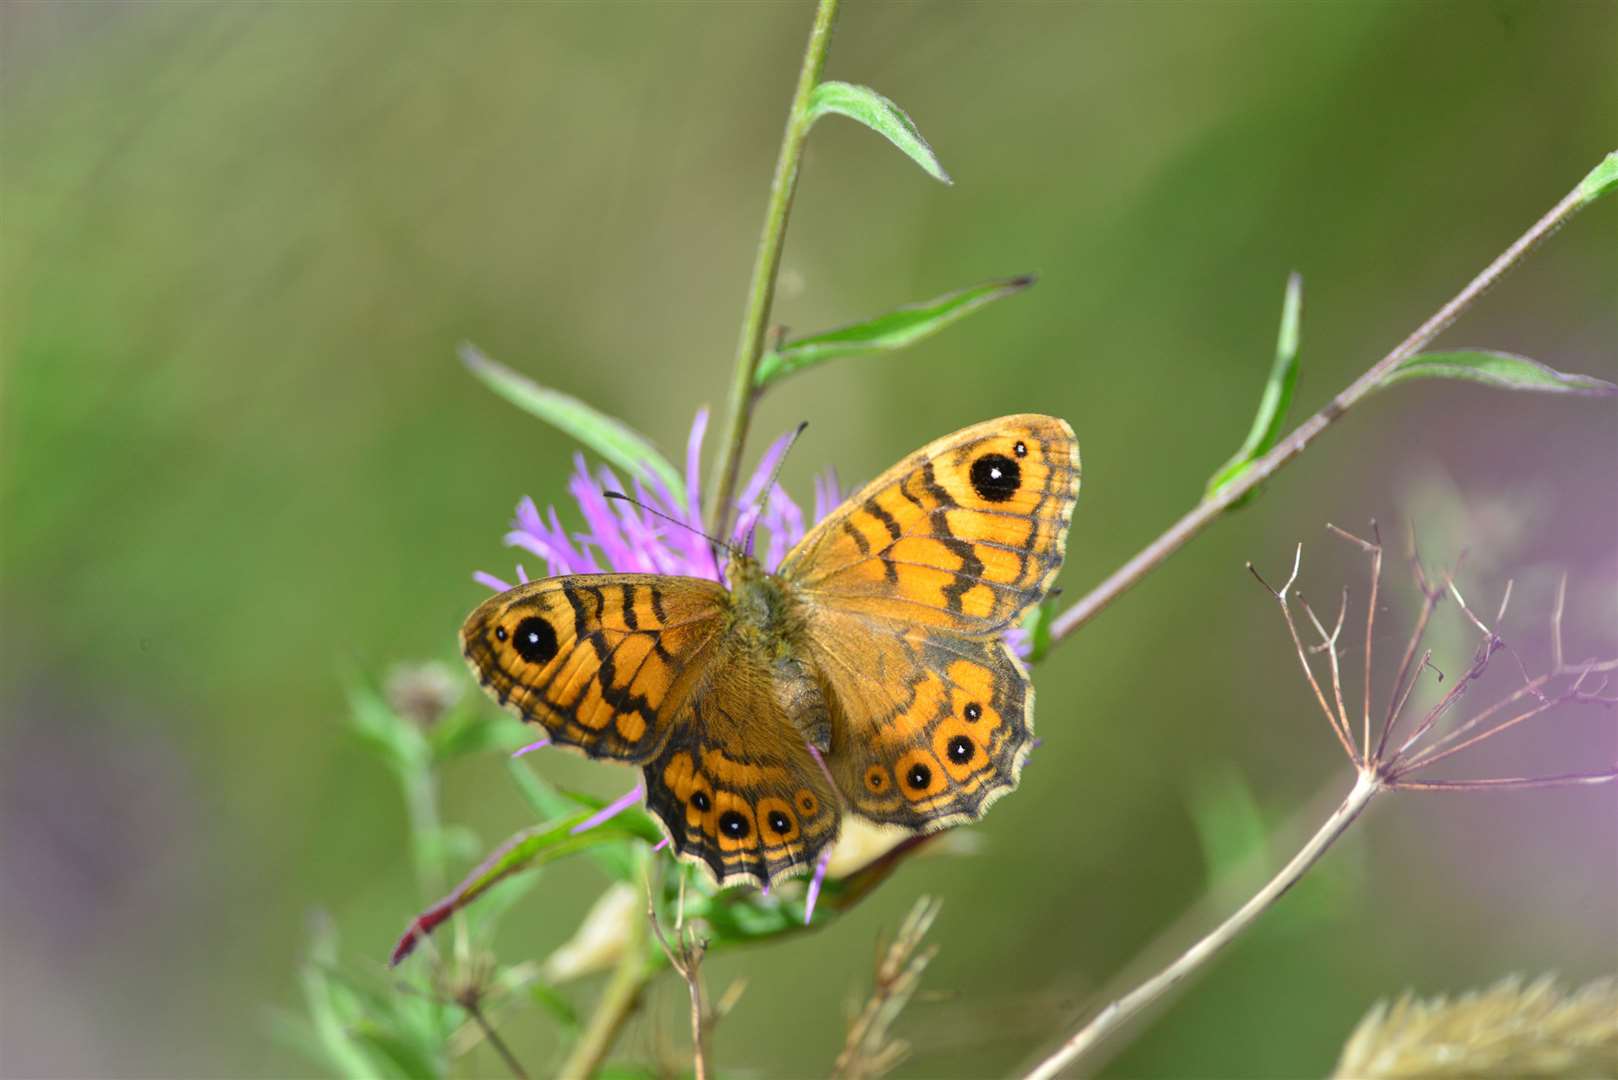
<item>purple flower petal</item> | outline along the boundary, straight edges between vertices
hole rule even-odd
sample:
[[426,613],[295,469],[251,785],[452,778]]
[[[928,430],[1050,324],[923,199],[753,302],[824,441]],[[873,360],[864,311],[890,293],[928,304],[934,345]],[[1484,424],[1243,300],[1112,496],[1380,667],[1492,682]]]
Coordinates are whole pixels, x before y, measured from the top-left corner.
[[1017,626],[1007,629],[1003,634],[1003,640],[1020,659],[1026,660],[1032,655],[1032,637],[1025,627]]
[[644,796],[643,783],[638,781],[634,788],[569,830],[570,835],[577,835],[604,823],[642,800]]
[[551,742],[550,738],[546,737],[522,747],[512,752],[511,757],[516,758],[527,754],[531,752],[548,746]]
[[815,487],[813,513],[814,521],[818,523],[839,506],[844,500],[835,468],[828,468],[825,473],[817,475],[814,480]]
[[669,846],[670,842],[670,837],[665,836],[651,849],[655,852],[660,851]]
[[700,467],[701,451],[709,416],[708,408],[704,407],[698,410],[688,437],[687,447],[685,480],[686,484],[686,510],[688,523],[701,527],[701,488]]
[[812,921],[813,913],[825,878],[831,855],[831,848],[829,845],[822,853],[817,862],[806,896],[804,923],[808,926]]
[[580,539],[597,548],[614,571],[631,573],[639,568],[635,551],[621,533],[618,522],[596,482],[588,472],[582,455],[576,455],[577,471],[568,484],[569,491],[574,497],[589,530]]
[[762,456],[743,491],[736,501],[736,507],[742,512],[731,537],[732,542],[743,539],[763,508],[757,505],[764,492],[764,486],[774,475],[777,467],[793,441],[795,433],[789,432],[773,442]]
[[510,590],[512,586],[499,578],[482,571],[476,571],[473,575],[474,580],[497,593],[502,593]]

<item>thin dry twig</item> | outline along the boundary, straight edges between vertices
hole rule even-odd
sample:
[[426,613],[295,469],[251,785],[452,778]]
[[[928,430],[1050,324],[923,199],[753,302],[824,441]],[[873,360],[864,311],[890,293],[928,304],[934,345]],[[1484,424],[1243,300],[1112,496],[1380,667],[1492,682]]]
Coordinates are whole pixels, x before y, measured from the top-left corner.
[[1581,182],[1411,334],[1285,437],[1230,484],[1196,505],[1158,537],[1052,621],[1050,632],[1051,645],[1063,640],[1148,575],[1237,502],[1297,456],[1327,428],[1361,400],[1375,391],[1400,364],[1423,349],[1527,254],[1586,205]]
[[922,974],[937,952],[936,944],[921,949],[921,942],[940,910],[941,901],[923,895],[911,908],[894,939],[882,953],[877,962],[872,992],[864,1006],[851,1022],[845,1044],[833,1066],[832,1075],[837,1080],[874,1080],[890,1071],[908,1056],[911,1047],[905,1040],[891,1038],[892,1025],[917,989]]
[[[672,943],[664,932],[658,917],[653,891],[649,878],[647,883],[648,917],[655,937],[671,966],[687,984],[690,1000],[690,1017],[692,1036],[693,1072],[696,1080],[708,1080],[708,1036],[713,1018],[705,1010],[700,967],[707,943],[684,923],[684,875],[676,919],[676,940]],[[724,1012],[735,1003],[727,991]]]
[[1349,734],[1339,723],[1338,718],[1331,708],[1308,660],[1307,651],[1298,632],[1286,595],[1295,582],[1300,569],[1302,543],[1296,547],[1292,572],[1280,589],[1273,588],[1249,561],[1246,567],[1257,581],[1277,600],[1296,649],[1300,663],[1323,713],[1351,759],[1357,759]]
[[[1027,1074],[1028,1080],[1048,1080],[1087,1054],[1190,978],[1293,886],[1380,792],[1396,789],[1424,791],[1492,790],[1597,784],[1618,780],[1618,762],[1610,769],[1539,776],[1514,776],[1451,780],[1420,777],[1416,773],[1556,707],[1571,704],[1615,705],[1618,699],[1604,696],[1606,677],[1594,688],[1586,685],[1591,676],[1618,668],[1618,658],[1569,666],[1562,661],[1561,627],[1565,585],[1559,591],[1551,622],[1555,670],[1533,679],[1517,656],[1524,685],[1443,736],[1422,742],[1480,679],[1493,657],[1509,647],[1497,630],[1509,606],[1512,587],[1508,584],[1491,628],[1467,604],[1449,571],[1439,585],[1427,579],[1411,545],[1412,574],[1423,599],[1415,627],[1396,670],[1380,737],[1372,750],[1369,719],[1374,675],[1372,657],[1383,548],[1373,522],[1371,541],[1330,525],[1331,531],[1360,546],[1371,558],[1361,741],[1356,747],[1341,681],[1339,644],[1347,609],[1347,594],[1330,632],[1301,597],[1297,597],[1321,641],[1313,650],[1303,644],[1291,608],[1301,564],[1301,545],[1296,549],[1291,574],[1277,590],[1249,562],[1248,569],[1277,602],[1312,693],[1357,774],[1355,784],[1341,804],[1284,868],[1233,914],[1153,976],[1109,1004]],[[1420,664],[1413,664],[1437,603],[1447,593],[1482,638],[1469,666],[1391,754],[1386,748],[1422,671],[1432,666],[1430,649],[1421,652]],[[1310,662],[1311,652],[1326,652],[1336,709],[1332,707]],[[1534,705],[1490,726],[1490,719],[1530,696]],[[1571,680],[1553,694],[1545,691],[1557,679]]]

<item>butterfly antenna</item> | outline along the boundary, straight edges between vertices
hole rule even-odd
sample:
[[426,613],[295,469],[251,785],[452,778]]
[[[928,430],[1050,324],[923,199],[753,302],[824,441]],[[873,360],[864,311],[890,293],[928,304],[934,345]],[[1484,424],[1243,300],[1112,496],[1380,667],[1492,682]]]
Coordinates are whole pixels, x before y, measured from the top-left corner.
[[768,482],[762,490],[758,501],[753,508],[755,512],[746,538],[742,546],[742,552],[750,552],[753,548],[754,537],[758,526],[764,514],[764,510],[777,483],[782,469],[791,450],[808,425],[808,421],[802,421],[796,428],[776,464]]
[[718,548],[731,553],[735,552],[734,546],[717,539],[684,521],[646,504],[639,500],[622,492],[612,491],[603,491],[603,496],[607,499],[627,502],[654,516],[662,519],[704,538]]

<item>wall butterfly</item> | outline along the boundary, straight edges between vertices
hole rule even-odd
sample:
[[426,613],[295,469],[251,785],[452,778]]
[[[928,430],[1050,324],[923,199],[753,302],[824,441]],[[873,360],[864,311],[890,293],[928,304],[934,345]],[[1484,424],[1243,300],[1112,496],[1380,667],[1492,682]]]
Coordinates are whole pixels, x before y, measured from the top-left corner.
[[1033,693],[1025,668],[1002,639],[1023,613],[1046,596],[1060,568],[1080,480],[1078,445],[1067,422],[1029,413],[980,423],[938,440],[897,464],[819,522],[770,574],[753,558],[733,553],[722,583],[700,578],[626,573],[569,575],[526,583],[483,602],[460,630],[463,651],[483,687],[504,706],[545,727],[553,743],[643,768],[648,807],[666,828],[675,853],[706,868],[720,885],[772,883],[807,871],[837,835],[844,813],[922,834],[979,818],[993,801],[1014,788],[1031,745]]

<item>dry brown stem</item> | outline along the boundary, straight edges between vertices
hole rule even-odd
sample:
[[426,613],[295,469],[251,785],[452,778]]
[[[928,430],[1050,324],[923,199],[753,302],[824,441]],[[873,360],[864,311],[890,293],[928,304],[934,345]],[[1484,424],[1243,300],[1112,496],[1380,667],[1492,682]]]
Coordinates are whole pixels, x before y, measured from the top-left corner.
[[917,989],[921,975],[936,953],[937,945],[921,949],[921,942],[939,912],[941,904],[938,900],[923,895],[911,908],[894,939],[882,953],[877,964],[872,992],[864,1006],[851,1022],[845,1044],[833,1066],[832,1075],[837,1080],[874,1080],[898,1065],[909,1053],[909,1043],[890,1036],[891,1026]]
[[[1618,697],[1607,697],[1605,672],[1618,670],[1618,658],[1565,664],[1561,622],[1565,603],[1565,582],[1559,591],[1551,619],[1552,670],[1533,678],[1513,651],[1524,685],[1435,738],[1428,738],[1480,680],[1494,656],[1510,649],[1498,631],[1513,591],[1508,583],[1491,627],[1466,602],[1449,571],[1439,584],[1428,579],[1411,545],[1411,571],[1423,601],[1397,667],[1375,747],[1371,738],[1375,629],[1384,549],[1373,521],[1370,541],[1331,525],[1329,529],[1369,555],[1370,577],[1360,741],[1356,746],[1343,685],[1339,644],[1347,616],[1347,594],[1330,631],[1295,591],[1302,558],[1299,544],[1288,580],[1277,590],[1250,563],[1248,569],[1278,603],[1296,654],[1320,710],[1358,775],[1345,799],[1286,866],[1239,909],[1150,978],[1105,1007],[1027,1074],[1028,1080],[1051,1080],[1176,990],[1289,890],[1382,791],[1398,789],[1426,791],[1488,790],[1604,783],[1618,779],[1618,762],[1606,769],[1548,775],[1433,780],[1418,774],[1430,766],[1560,706],[1576,704],[1615,705]],[[1391,753],[1387,750],[1422,672],[1432,667],[1430,651],[1420,647],[1438,603],[1448,594],[1481,638],[1469,665]],[[1306,646],[1291,609],[1296,597],[1320,641]],[[1325,653],[1332,693],[1329,699],[1310,657]],[[1494,719],[1526,698],[1533,702],[1502,721]]]
[[[675,940],[671,942],[660,924],[650,883],[647,890],[648,905],[647,914],[655,937],[671,966],[687,984],[690,1001],[690,1017],[692,1036],[693,1072],[696,1080],[708,1080],[708,1037],[714,1017],[705,1010],[700,967],[707,943],[684,920],[684,878],[682,874],[679,907],[676,920]],[[727,1011],[741,991],[733,986],[722,1002],[722,1010]]]

